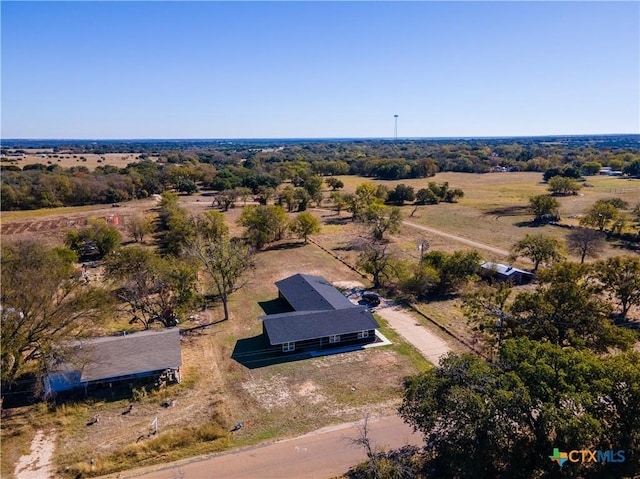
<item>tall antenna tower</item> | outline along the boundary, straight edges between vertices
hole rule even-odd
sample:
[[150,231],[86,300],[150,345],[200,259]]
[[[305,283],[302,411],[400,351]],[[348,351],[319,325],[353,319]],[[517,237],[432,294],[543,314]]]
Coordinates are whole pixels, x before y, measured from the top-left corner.
[[394,117],[395,121],[394,136],[394,140],[397,144],[397,136],[398,138],[397,130],[397,126],[399,114],[395,114]]

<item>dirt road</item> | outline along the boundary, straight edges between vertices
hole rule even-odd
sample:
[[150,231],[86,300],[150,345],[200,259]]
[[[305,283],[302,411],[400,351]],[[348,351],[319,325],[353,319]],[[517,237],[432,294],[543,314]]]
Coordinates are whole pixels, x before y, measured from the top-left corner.
[[389,303],[383,302],[380,307],[376,308],[375,312],[388,322],[389,326],[401,335],[408,342],[417,348],[425,358],[435,365],[437,365],[440,357],[450,351],[450,349],[446,342],[420,324],[412,315],[402,308],[390,302]]
[[483,249],[506,257],[510,255],[510,252],[502,249],[497,248],[481,243],[458,236],[443,232],[443,231],[406,221],[401,221],[404,225],[425,231],[450,239],[460,242],[479,249]]
[[[202,460],[197,460],[138,475],[132,470],[118,477],[137,477],[147,479],[172,479],[176,478],[195,479],[268,479],[272,478],[285,479],[319,479],[332,477],[343,474],[352,466],[366,459],[366,453],[360,448],[352,445],[349,440],[359,437],[361,423],[351,423],[325,428],[300,437],[229,453]],[[416,433],[397,416],[377,418],[369,418],[369,436],[374,446],[387,449],[409,444],[422,445],[422,437]]]

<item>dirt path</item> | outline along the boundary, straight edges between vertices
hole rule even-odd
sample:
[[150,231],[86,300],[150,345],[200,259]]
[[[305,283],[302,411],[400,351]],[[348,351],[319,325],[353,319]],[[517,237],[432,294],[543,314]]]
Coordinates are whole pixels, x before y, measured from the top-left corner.
[[[317,479],[341,476],[352,466],[367,459],[363,449],[352,445],[349,440],[359,437],[361,423],[349,423],[338,426],[329,427],[295,438],[233,452],[206,459],[198,460],[179,465],[174,465],[138,476],[134,470],[120,475],[120,477],[140,477],[146,479],[198,478],[217,479],[265,479],[278,478]],[[407,444],[422,445],[422,440],[419,434],[413,433],[412,429],[397,416],[369,418],[369,436],[374,446],[387,449],[400,447]]]
[[402,308],[392,303],[383,303],[374,311],[388,322],[389,326],[401,335],[408,342],[418,349],[425,358],[435,365],[437,365],[440,357],[450,351],[450,349],[446,342],[431,332],[418,322],[419,321]]
[[[506,257],[510,255],[509,251],[494,247],[459,236],[447,233],[440,230],[407,221],[402,221],[402,224],[411,227],[432,233],[433,234],[459,242],[479,249],[483,249]],[[335,212],[335,211],[322,208],[312,208],[312,210],[324,212]]]
[[497,248],[481,243],[458,236],[454,235],[432,228],[424,226],[414,223],[406,221],[401,222],[407,226],[408,226],[425,231],[450,239],[466,244],[473,247],[486,250],[506,257],[510,255],[510,252],[502,249]]
[[29,455],[23,455],[19,460],[15,467],[15,479],[47,479],[54,477],[54,471],[52,465],[52,460],[55,447],[55,435],[47,435],[41,430],[39,430],[32,441]]

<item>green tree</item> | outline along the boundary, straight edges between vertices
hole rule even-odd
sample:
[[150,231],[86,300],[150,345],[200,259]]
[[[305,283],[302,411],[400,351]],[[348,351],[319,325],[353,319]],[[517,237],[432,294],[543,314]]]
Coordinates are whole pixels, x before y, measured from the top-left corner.
[[440,279],[438,270],[431,265],[425,262],[420,262],[409,269],[409,273],[400,283],[400,288],[404,294],[408,295],[416,300],[422,300],[428,297],[437,289]]
[[339,217],[341,210],[347,206],[348,202],[346,195],[337,191],[335,191],[330,194],[330,199],[334,206],[337,212]]
[[229,230],[223,213],[216,211],[208,211],[195,219],[195,229],[198,235],[216,240],[228,235]]
[[297,215],[294,220],[290,221],[289,227],[292,232],[300,238],[303,238],[306,244],[308,241],[308,236],[312,234],[316,234],[320,232],[320,222],[315,216],[307,212],[302,212]]
[[581,260],[583,264],[586,257],[597,258],[602,251],[603,251],[606,244],[604,233],[588,228],[577,227],[572,229],[566,237],[566,242],[568,250],[575,254],[580,256]]
[[278,200],[278,204],[282,205],[284,203],[286,206],[288,212],[292,212],[294,207],[296,204],[295,192],[295,188],[291,185],[286,185],[282,190],[279,195]]
[[552,192],[553,195],[575,195],[583,187],[577,181],[571,178],[562,176],[556,176],[548,179],[548,190]]
[[640,236],[640,203],[639,203],[634,206],[632,214],[634,219],[635,227],[637,231],[638,236]]
[[320,176],[308,176],[310,177],[305,178],[303,186],[306,191],[308,192],[311,197],[315,197],[321,190],[323,184],[323,180]]
[[602,200],[598,200],[587,210],[585,216],[580,221],[580,225],[590,226],[596,228],[600,231],[604,231],[607,226],[618,218],[619,214],[618,208],[606,201]]
[[194,180],[186,176],[180,176],[176,178],[174,185],[177,191],[191,195],[198,191],[198,186]]
[[620,319],[624,321],[631,307],[635,305],[640,305],[640,259],[636,257],[613,257],[595,264],[593,271],[594,275],[603,284],[603,289],[613,296],[619,302],[620,312]]
[[67,231],[65,238],[65,243],[68,247],[81,255],[86,251],[95,251],[101,258],[113,251],[119,248],[122,238],[118,230],[114,227],[108,224],[106,220],[98,218],[99,219],[91,218],[88,226],[79,230],[71,229]]
[[480,268],[481,256],[475,251],[457,251],[451,254],[439,251],[430,251],[423,255],[420,264],[431,268],[437,272],[437,281],[430,293],[440,295],[448,294],[452,292],[475,276]]
[[244,208],[238,220],[238,224],[247,228],[244,236],[247,241],[257,249],[261,249],[266,245],[272,242],[277,241],[283,238],[288,228],[289,221],[285,211],[281,206],[274,205],[266,206],[265,205],[255,206],[250,205]]
[[165,252],[174,256],[179,256],[189,239],[193,234],[194,222],[186,210],[178,205],[178,196],[172,192],[163,192],[160,204],[160,210],[157,225],[158,229],[160,246]]
[[[563,477],[593,479],[604,477],[623,477],[634,474],[640,466],[640,439],[636,432],[640,426],[639,406],[640,390],[635,385],[640,377],[640,354],[629,353],[603,359],[588,351],[581,351],[524,339],[505,341],[497,364],[491,365],[470,354],[460,355],[452,354],[442,359],[439,366],[406,380],[404,399],[399,411],[402,418],[425,436],[425,450],[423,455],[430,478],[463,478],[528,479],[532,477]],[[627,460],[617,463],[573,463],[563,469],[549,459],[555,447],[561,450],[625,450]]]
[[560,206],[558,200],[548,195],[538,195],[529,198],[529,209],[534,215],[534,222],[557,221],[560,219],[558,211]]
[[635,334],[628,330],[616,327],[610,322],[611,305],[601,297],[599,284],[587,275],[587,266],[574,263],[564,262],[540,274],[541,285],[533,292],[522,292],[516,296],[510,309],[510,316],[503,325],[505,336],[526,337],[536,340],[545,341],[562,346],[570,346],[580,348],[588,348],[601,353],[612,347],[626,349],[632,345],[635,340]]
[[395,188],[389,192],[387,198],[388,202],[393,204],[402,205],[406,202],[413,201],[415,200],[415,195],[413,187],[403,184],[398,184]]
[[344,183],[340,180],[336,178],[332,177],[330,177],[325,180],[328,186],[331,187],[333,191],[335,191],[344,187]]
[[134,240],[136,242],[143,242],[145,236],[153,231],[153,218],[150,216],[134,215],[129,218],[126,224],[127,231]]
[[375,203],[381,203],[380,199],[377,195],[377,186],[370,182],[362,182],[356,189],[355,195],[348,196],[349,206],[349,210],[353,215],[353,220],[362,220],[366,211]]
[[0,264],[2,287],[0,293],[2,381],[10,384],[24,373],[35,369],[39,374],[45,370],[47,360],[52,351],[74,338],[89,334],[107,316],[111,303],[108,295],[103,289],[87,285],[81,276],[74,273],[74,263],[78,256],[64,248],[50,249],[38,242],[28,241],[15,243],[2,242]]
[[224,313],[224,320],[228,320],[230,316],[228,307],[229,295],[247,284],[247,274],[254,266],[254,252],[250,247],[235,239],[230,239],[226,234],[219,238],[213,238],[204,231],[199,231],[189,245],[188,254],[197,260],[209,279],[213,294],[222,301]]
[[385,234],[394,234],[399,232],[402,221],[402,217],[400,209],[397,207],[389,207],[378,203],[374,203],[364,212],[363,221],[371,227],[371,234],[376,241],[383,241]]
[[357,266],[373,276],[373,288],[379,288],[387,281],[393,277],[393,269],[394,261],[389,250],[387,245],[375,242],[371,243],[366,243],[361,246],[362,251],[358,257]]
[[561,241],[553,237],[541,234],[531,235],[527,234],[524,238],[512,246],[512,258],[514,259],[520,256],[524,256],[534,262],[534,271],[536,271],[541,263],[551,263],[561,261],[563,258],[564,247]]
[[625,165],[622,172],[630,176],[636,177],[640,177],[640,159],[636,159]]
[[417,191],[416,195],[416,199],[417,203],[422,204],[436,204],[440,202],[440,199],[435,192],[428,188],[422,188]]
[[305,211],[312,199],[308,192],[303,188],[296,188],[294,192],[294,198],[297,205],[297,211]]
[[446,191],[445,195],[443,200],[446,202],[453,203],[457,202],[457,200],[463,198],[464,196],[464,192],[462,189],[456,188],[454,189],[450,189]]
[[602,168],[602,164],[598,162],[594,161],[589,161],[591,162],[585,162],[581,167],[581,172],[585,175],[591,176],[592,175],[597,175],[600,171]]
[[247,202],[247,199],[251,197],[252,195],[252,191],[250,188],[244,187],[236,187],[234,189],[238,198],[241,198],[245,206]]

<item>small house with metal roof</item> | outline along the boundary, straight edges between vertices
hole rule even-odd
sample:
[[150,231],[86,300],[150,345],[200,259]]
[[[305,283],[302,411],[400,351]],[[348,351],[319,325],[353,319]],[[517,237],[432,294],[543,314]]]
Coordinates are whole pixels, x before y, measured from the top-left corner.
[[480,275],[486,278],[491,278],[519,285],[530,282],[534,277],[533,273],[507,265],[490,262],[483,262],[481,265]]

